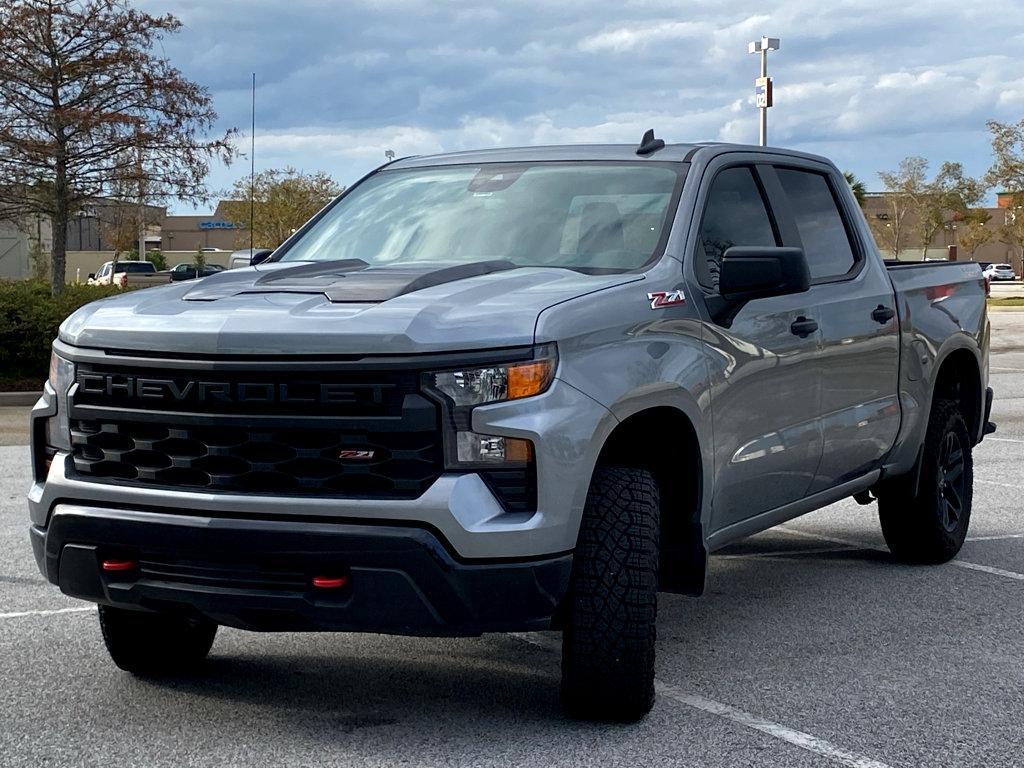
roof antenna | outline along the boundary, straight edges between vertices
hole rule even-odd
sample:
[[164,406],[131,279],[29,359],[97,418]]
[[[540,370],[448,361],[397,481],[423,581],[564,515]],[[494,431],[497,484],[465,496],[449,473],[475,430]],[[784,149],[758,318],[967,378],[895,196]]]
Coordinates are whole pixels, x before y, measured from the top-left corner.
[[636,155],[646,155],[651,154],[665,147],[665,142],[661,139],[655,139],[654,129],[648,129],[644,134],[641,140],[640,146],[636,150]]

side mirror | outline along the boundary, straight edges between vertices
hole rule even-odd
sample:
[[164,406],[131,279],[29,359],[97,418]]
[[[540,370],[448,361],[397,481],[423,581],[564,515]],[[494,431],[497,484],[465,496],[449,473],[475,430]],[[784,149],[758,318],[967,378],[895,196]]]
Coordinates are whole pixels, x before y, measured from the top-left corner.
[[724,251],[719,279],[719,291],[722,297],[731,303],[748,301],[753,299],[797,293],[808,291],[810,284],[809,268],[802,249],[789,247],[732,247]]
[[250,260],[250,266],[255,266],[267,260],[273,252],[268,249],[266,250],[257,250],[252,253]]
[[95,279],[95,273],[89,273],[87,277],[89,280]]

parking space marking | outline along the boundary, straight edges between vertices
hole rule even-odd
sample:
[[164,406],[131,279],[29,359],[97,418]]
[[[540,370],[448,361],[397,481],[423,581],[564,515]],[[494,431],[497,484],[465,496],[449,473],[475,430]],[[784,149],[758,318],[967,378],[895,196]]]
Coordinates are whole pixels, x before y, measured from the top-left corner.
[[[846,766],[855,767],[887,767],[887,765],[865,756],[845,750],[821,738],[760,717],[726,704],[687,691],[655,678],[655,690],[658,695],[682,705],[727,719],[747,728],[755,730]],[[538,632],[508,633],[510,637],[518,639],[547,651],[558,652],[560,648],[548,637]]]
[[845,750],[821,738],[759,717],[723,703],[684,691],[672,685],[656,680],[655,687],[658,694],[679,703],[729,720],[844,765],[852,767],[886,767],[887,765],[862,755]]
[[1003,442],[1020,443],[1024,443],[1024,440],[1020,439],[1016,439],[990,436],[985,439],[987,440]]
[[[1024,574],[966,561],[957,558],[949,561],[950,565],[1020,581],[1024,581]],[[812,538],[823,541],[882,552],[888,552],[887,549],[864,543],[856,543],[846,540],[806,532],[786,526],[778,526],[777,529],[794,535]]]
[[17,612],[0,613],[0,619],[8,619],[32,616],[45,616],[62,614],[88,612],[91,611],[95,612],[95,606],[89,606],[87,607],[73,607],[51,610],[32,610]]
[[989,535],[985,536],[967,537],[966,541],[971,542],[992,541],[1024,538],[1024,534],[1018,534]]
[[995,575],[1020,581],[1024,581],[1024,574],[979,564],[963,561],[956,559],[952,563],[960,567],[987,573]]

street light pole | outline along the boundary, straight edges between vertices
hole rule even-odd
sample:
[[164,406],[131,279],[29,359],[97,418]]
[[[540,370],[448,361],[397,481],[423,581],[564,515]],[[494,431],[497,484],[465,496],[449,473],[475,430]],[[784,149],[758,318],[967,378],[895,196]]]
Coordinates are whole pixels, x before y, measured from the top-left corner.
[[772,90],[772,82],[767,73],[767,56],[769,50],[778,50],[780,46],[780,39],[763,36],[760,40],[748,43],[748,53],[760,53],[760,75],[755,82],[756,101],[759,111],[759,146],[767,146],[767,109],[772,106],[773,95]]

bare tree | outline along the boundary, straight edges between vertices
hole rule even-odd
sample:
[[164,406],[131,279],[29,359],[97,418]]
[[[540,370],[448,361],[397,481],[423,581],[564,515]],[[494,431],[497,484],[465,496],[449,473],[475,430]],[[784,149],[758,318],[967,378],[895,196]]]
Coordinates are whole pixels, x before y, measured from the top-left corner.
[[64,286],[68,217],[89,199],[109,194],[115,184],[146,185],[155,199],[171,197],[195,201],[207,199],[204,181],[214,158],[229,162],[235,153],[230,141],[234,130],[210,139],[217,117],[207,90],[188,80],[152,49],[166,35],[175,33],[182,25],[173,15],[155,16],[132,9],[126,0],[5,0],[0,7],[0,201],[16,213],[42,213],[53,221],[51,287],[56,295]]
[[[256,175],[252,187],[254,219],[253,236],[254,247],[274,248],[345,189],[323,172],[305,174],[290,168],[266,170]],[[246,177],[235,182],[232,191],[228,193],[233,199],[222,205],[223,215],[241,229],[248,230],[250,214],[250,179]],[[249,246],[248,233],[239,235],[239,247]]]
[[882,197],[885,205],[885,210],[882,218],[874,219],[870,222],[871,228],[880,247],[888,251],[897,259],[906,246],[906,241],[910,234],[915,205],[925,186],[928,163],[923,157],[913,156],[901,161],[896,171],[879,171],[878,175],[885,189]]
[[991,214],[981,209],[977,209],[968,213],[965,219],[967,225],[959,230],[959,245],[968,252],[973,260],[977,248],[991,241],[995,233],[987,226],[991,218]]

